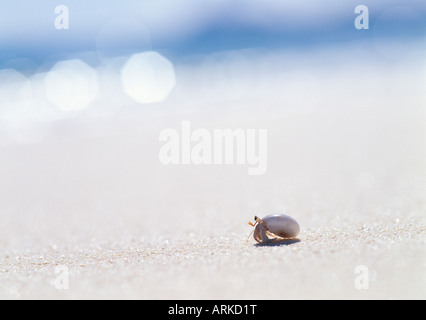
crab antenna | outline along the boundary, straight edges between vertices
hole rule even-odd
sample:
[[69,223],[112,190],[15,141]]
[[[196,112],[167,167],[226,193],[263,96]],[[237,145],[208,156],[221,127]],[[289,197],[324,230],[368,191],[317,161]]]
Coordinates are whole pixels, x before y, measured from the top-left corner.
[[248,237],[247,238],[246,243],[248,243],[248,241],[251,235],[253,234],[254,230],[254,228],[250,233]]

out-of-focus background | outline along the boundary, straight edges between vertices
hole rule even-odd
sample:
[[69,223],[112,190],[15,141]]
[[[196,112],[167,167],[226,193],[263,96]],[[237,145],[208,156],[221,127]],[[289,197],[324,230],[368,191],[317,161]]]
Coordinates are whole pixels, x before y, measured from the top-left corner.
[[[168,1],[42,1],[17,0],[0,2],[0,297],[11,298],[241,298],[425,298],[426,281],[425,240],[426,152],[426,3],[421,0],[362,1],[243,1]],[[163,165],[159,159],[161,130],[180,129],[182,121],[190,121],[192,129],[268,129],[267,172],[258,176],[247,175],[248,165]],[[256,214],[260,216],[275,212],[293,215],[301,225],[300,243],[259,248],[245,241],[251,229],[246,223]],[[358,264],[370,269],[370,287],[363,290],[353,286]],[[69,273],[69,288],[63,291],[54,286],[56,266],[65,266]],[[359,23],[369,29],[356,29],[357,5],[368,7],[368,18]],[[276,286],[299,289],[275,291]]]

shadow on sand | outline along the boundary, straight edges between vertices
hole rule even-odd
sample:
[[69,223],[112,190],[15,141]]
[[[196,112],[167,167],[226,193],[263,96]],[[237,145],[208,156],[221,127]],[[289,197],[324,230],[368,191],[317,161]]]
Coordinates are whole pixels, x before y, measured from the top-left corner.
[[285,246],[292,245],[292,244],[300,242],[301,240],[297,238],[293,238],[291,239],[278,239],[270,242],[262,243],[258,243],[253,245],[256,247],[262,247],[269,246],[267,247],[274,246]]

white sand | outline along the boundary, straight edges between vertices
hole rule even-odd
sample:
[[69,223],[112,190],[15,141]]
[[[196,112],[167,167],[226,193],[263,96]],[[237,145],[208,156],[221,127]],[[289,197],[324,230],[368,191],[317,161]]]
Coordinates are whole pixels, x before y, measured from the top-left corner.
[[[9,141],[10,133],[2,130],[0,155],[0,299],[53,298],[232,299],[285,299],[289,298],[364,299],[426,299],[425,203],[426,183],[425,69],[408,58],[387,64],[340,61],[328,61],[325,52],[314,67],[298,56],[277,69],[264,66],[266,59],[252,66],[263,71],[260,81],[255,71],[242,74],[241,91],[237,92],[223,75],[233,63],[206,70],[194,66],[195,74],[186,66],[177,66],[178,76],[183,82],[167,102],[139,107],[131,103],[117,114],[96,118],[86,114],[54,124],[40,142],[17,144]],[[190,120],[193,127],[210,128],[268,128],[268,170],[264,176],[248,176],[247,165],[162,165],[159,161],[159,132],[165,128],[179,128],[182,120]],[[301,226],[300,241],[270,246],[256,246],[253,239],[245,240],[252,229],[247,223],[256,214],[262,216],[271,213],[286,213],[297,219]],[[58,277],[68,275],[68,289],[57,289]],[[360,275],[368,276],[368,289],[356,288]],[[359,266],[365,266],[362,275],[355,272]],[[61,273],[54,273],[59,265]]]

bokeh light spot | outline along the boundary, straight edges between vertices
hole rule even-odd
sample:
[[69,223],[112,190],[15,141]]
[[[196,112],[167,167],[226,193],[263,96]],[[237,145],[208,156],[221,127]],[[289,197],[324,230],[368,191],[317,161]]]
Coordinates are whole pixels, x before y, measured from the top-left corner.
[[128,60],[121,70],[121,80],[124,91],[129,96],[140,103],[146,103],[159,102],[165,100],[174,88],[176,83],[174,68],[171,62],[157,52],[151,51],[132,55]]
[[0,70],[0,119],[5,120],[18,120],[27,110],[32,101],[32,93],[31,84],[25,76],[13,69]]
[[61,109],[67,111],[83,109],[88,106],[95,97],[98,91],[98,84],[96,71],[81,60],[70,60],[59,62],[52,68],[46,76],[45,81],[46,94],[49,101],[50,101]]

